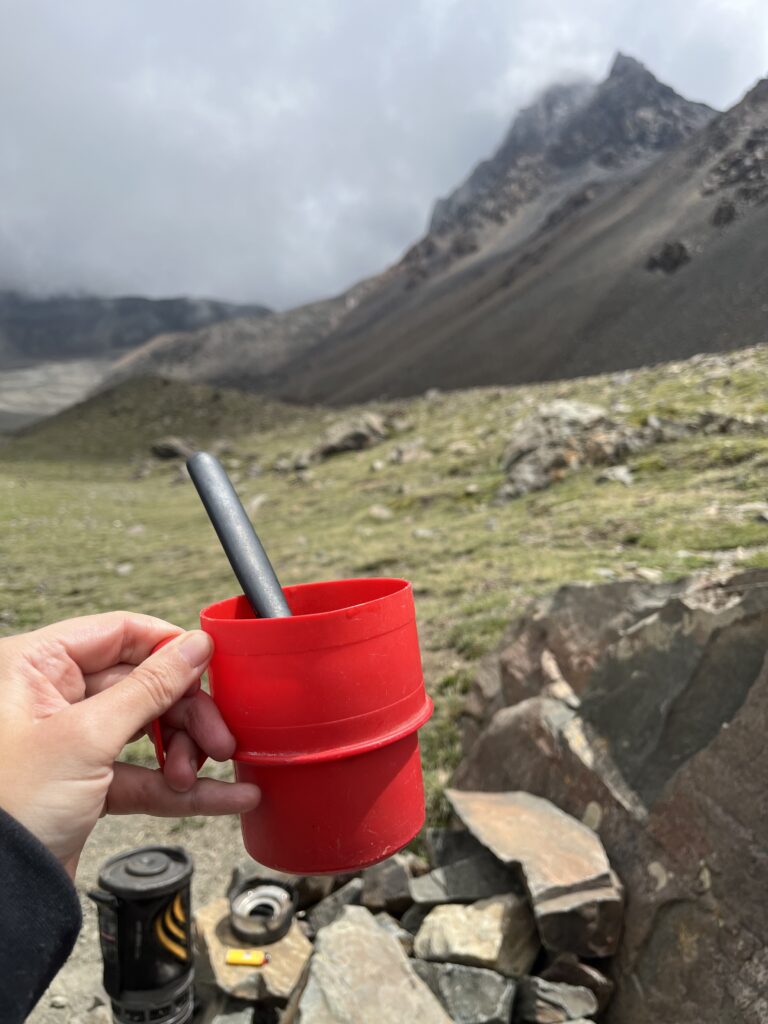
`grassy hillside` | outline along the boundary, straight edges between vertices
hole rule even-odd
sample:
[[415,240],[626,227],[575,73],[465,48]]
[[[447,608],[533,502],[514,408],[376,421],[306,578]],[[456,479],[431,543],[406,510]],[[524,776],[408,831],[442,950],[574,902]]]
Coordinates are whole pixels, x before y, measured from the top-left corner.
[[[597,484],[595,469],[582,470],[547,491],[499,505],[495,498],[502,480],[500,461],[517,419],[553,397],[575,398],[612,407],[622,417],[639,421],[650,413],[677,417],[704,410],[767,414],[768,349],[754,349],[631,373],[529,387],[482,389],[377,405],[376,410],[397,416],[399,431],[374,449],[335,456],[302,474],[277,470],[274,463],[309,450],[330,425],[357,412],[300,409],[267,402],[258,396],[159,382],[132,382],[34,428],[0,448],[0,633],[22,631],[58,618],[122,606],[149,612],[191,627],[200,607],[237,589],[191,485],[179,480],[178,463],[161,462],[148,455],[151,441],[170,433],[221,450],[284,583],[360,575],[402,575],[414,580],[428,686],[437,699],[438,713],[424,734],[424,753],[434,815],[439,784],[458,756],[453,718],[475,660],[497,643],[509,618],[529,597],[571,580],[597,581],[638,572],[672,578],[695,569],[728,565],[768,565],[768,522],[759,516],[767,496],[768,437],[700,437],[658,447],[631,460],[635,485]],[[398,445],[414,454],[393,462]]]

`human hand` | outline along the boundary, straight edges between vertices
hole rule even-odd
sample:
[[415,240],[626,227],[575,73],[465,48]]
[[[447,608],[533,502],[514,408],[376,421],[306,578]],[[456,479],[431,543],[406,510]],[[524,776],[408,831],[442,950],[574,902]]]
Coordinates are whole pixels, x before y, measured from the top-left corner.
[[[196,778],[199,751],[221,761],[233,754],[236,743],[210,697],[200,689],[200,678],[212,655],[212,640],[202,631],[183,632],[161,619],[122,611],[67,620],[26,634],[0,639],[0,805],[43,842],[73,877],[82,848],[98,818],[105,813],[143,813],[161,816],[215,815],[246,812],[257,804],[260,794],[256,786]],[[116,762],[122,747],[162,714],[167,754],[164,772]],[[156,653],[150,654],[157,642],[175,633],[181,634]]]

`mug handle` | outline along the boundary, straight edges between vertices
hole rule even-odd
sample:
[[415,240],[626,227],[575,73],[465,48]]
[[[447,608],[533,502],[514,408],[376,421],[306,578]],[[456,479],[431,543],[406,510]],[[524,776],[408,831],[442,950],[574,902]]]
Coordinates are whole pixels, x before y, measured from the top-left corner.
[[[157,761],[161,771],[165,766],[166,758],[163,740],[161,721],[157,718],[151,722],[150,728],[152,740]],[[176,637],[167,637],[157,643],[150,652],[150,656],[160,650]],[[207,759],[207,755],[202,752],[198,756],[198,770],[201,768]]]

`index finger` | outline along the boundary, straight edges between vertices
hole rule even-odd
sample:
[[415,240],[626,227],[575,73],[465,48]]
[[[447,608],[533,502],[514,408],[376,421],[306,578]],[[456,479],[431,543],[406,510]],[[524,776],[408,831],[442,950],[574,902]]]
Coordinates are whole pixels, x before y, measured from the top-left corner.
[[174,637],[183,632],[181,628],[166,621],[152,616],[126,611],[116,611],[70,619],[47,626],[28,634],[24,639],[31,641],[48,640],[60,643],[65,649],[68,655],[79,667],[83,674],[92,674],[122,663],[136,666],[146,659],[159,641],[168,637]]

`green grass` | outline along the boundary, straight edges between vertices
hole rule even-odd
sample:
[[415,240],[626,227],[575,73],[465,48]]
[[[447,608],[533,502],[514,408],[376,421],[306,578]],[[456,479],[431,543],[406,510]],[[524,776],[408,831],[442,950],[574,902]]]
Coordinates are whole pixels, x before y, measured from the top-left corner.
[[[637,482],[631,487],[596,483],[597,470],[585,469],[547,491],[503,504],[496,503],[502,455],[518,420],[539,402],[564,397],[623,407],[623,415],[638,422],[650,413],[684,416],[706,409],[741,414],[768,414],[765,386],[768,352],[759,349],[620,375],[512,389],[493,388],[374,406],[403,420],[403,430],[374,449],[342,455],[313,466],[304,479],[272,469],[277,458],[306,452],[331,423],[354,413],[288,407],[251,395],[151,382],[133,383],[64,414],[0,448],[0,633],[17,632],[63,617],[122,607],[149,612],[188,628],[202,606],[235,592],[237,587],[190,483],[177,483],[178,467],[149,458],[150,442],[171,433],[204,445],[219,443],[245,502],[266,495],[254,518],[284,583],[369,574],[403,575],[414,581],[426,677],[438,711],[422,735],[430,815],[435,822],[445,815],[440,789],[460,755],[455,718],[475,660],[497,644],[507,622],[529,598],[570,580],[594,582],[649,567],[669,578],[731,560],[739,566],[768,565],[768,525],[742,506],[767,499],[768,437],[699,437],[650,450],[630,460]],[[396,446],[422,437],[427,458],[401,464],[388,461]],[[382,521],[369,514],[373,505],[385,505],[394,515]],[[151,757],[146,745],[132,754],[142,764]],[[454,441],[470,442],[473,452],[450,450]],[[374,472],[372,462],[381,459],[386,468]]]

